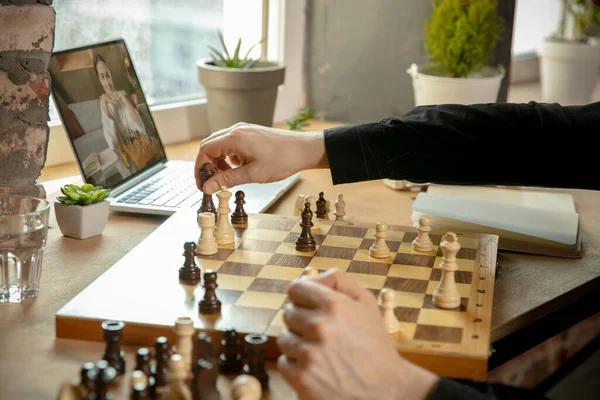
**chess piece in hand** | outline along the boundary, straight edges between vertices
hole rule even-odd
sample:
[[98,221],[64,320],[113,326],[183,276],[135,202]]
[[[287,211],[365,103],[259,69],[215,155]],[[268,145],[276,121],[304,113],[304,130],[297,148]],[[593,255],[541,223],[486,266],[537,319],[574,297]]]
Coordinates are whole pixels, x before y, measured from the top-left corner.
[[328,167],[325,150],[323,131],[305,132],[294,132],[283,129],[279,129],[244,123],[239,123],[230,127],[214,133],[202,141],[195,163],[195,178],[198,189],[202,188],[200,172],[204,163],[211,162],[216,168],[216,174],[208,179],[205,184],[203,190],[207,194],[214,194],[223,186],[232,188],[241,184],[254,183],[267,183],[282,180],[302,170],[319,167]]
[[317,276],[305,277],[291,285],[288,292],[290,301],[284,308],[284,320],[288,328],[277,339],[277,344],[282,353],[278,361],[278,367],[285,380],[298,394],[301,399],[309,399],[426,399],[437,383],[438,377],[401,357],[385,328],[376,299],[371,293],[357,284],[351,277],[335,268]]

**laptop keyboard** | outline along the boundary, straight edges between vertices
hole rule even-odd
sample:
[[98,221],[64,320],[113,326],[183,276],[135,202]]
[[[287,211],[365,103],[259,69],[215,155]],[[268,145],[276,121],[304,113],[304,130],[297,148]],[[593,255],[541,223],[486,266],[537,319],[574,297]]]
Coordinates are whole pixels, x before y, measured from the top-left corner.
[[175,168],[165,173],[160,173],[135,189],[117,201],[118,203],[168,207],[177,208],[189,208],[201,202],[203,193],[196,188],[194,177],[188,173],[190,172]]

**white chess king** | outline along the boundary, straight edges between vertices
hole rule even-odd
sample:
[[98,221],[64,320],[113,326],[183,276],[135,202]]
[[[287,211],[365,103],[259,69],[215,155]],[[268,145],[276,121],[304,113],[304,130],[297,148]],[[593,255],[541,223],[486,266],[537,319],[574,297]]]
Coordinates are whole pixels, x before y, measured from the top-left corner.
[[229,204],[229,200],[233,194],[224,186],[222,186],[220,191],[216,193],[219,202],[219,206],[217,212],[219,215],[214,232],[214,236],[218,245],[234,243],[235,239],[234,232],[230,223],[228,216],[231,211]]
[[449,232],[444,235],[443,240],[440,245],[443,253],[442,261],[439,268],[443,271],[439,284],[433,294],[433,304],[441,308],[450,309],[457,308],[460,304],[461,298],[455,280],[455,272],[458,268],[456,261],[456,255],[460,247],[456,233]]

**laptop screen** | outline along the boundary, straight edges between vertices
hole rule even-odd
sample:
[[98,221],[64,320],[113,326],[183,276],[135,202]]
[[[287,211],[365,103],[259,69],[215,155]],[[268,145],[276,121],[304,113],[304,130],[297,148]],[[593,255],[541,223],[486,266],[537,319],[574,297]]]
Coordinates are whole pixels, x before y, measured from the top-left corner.
[[166,161],[166,155],[124,40],[117,40],[53,53],[49,67],[52,80],[52,92],[54,100],[81,171],[86,182],[108,188],[113,188],[130,179],[159,162]]

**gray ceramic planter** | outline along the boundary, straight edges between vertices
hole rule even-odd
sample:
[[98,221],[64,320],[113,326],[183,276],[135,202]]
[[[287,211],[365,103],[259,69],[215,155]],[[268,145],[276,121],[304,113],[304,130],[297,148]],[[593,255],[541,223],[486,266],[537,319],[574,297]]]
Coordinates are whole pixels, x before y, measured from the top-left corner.
[[201,59],[197,64],[199,80],[206,90],[209,128],[211,133],[231,126],[239,122],[243,122],[267,126],[272,126],[279,85],[284,82],[285,72],[285,66],[267,62],[258,62],[255,67],[247,69],[227,68],[218,67],[212,64],[212,59]]
[[56,218],[59,228],[64,236],[79,239],[85,239],[102,234],[107,223],[109,214],[109,202],[105,200],[102,202],[86,206],[72,205],[67,205],[57,201],[54,205]]

